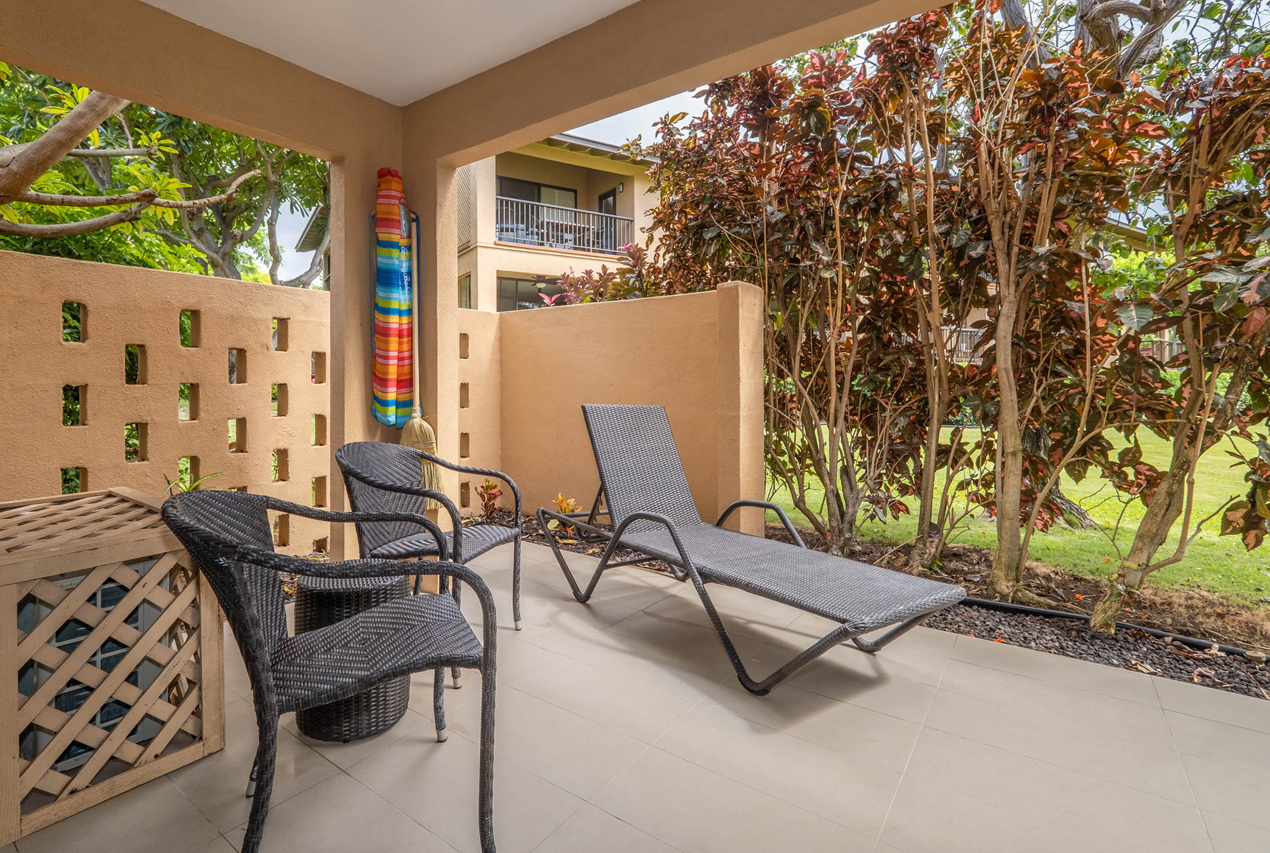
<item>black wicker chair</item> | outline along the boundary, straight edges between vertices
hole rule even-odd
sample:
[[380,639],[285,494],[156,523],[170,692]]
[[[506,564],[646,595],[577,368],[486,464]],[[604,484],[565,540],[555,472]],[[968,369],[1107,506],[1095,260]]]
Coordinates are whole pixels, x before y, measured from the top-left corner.
[[[713,526],[700,520],[663,406],[583,405],[583,410],[613,531],[594,527],[595,508],[587,522],[578,513],[568,516],[542,508],[536,515],[577,600],[587,602],[605,569],[653,558],[667,562],[678,580],[692,581],[743,687],[760,696],[838,644],[849,641],[868,653],[876,652],[938,610],[953,605],[966,595],[963,588],[836,557],[807,548],[781,508],[771,502],[740,500],[728,507]],[[835,621],[839,626],[761,681],[754,681],[743,664],[706,590],[707,582],[733,586]],[[579,587],[546,523],[551,518],[608,541],[586,590]],[[746,506],[775,510],[796,545],[743,534],[721,527],[735,509]],[[609,562],[617,546],[647,555],[632,560]],[[865,641],[861,635],[889,626],[896,626],[874,641]]]
[[[268,511],[273,510],[331,522],[374,522],[409,523],[442,534],[426,517],[399,513],[338,513],[315,509],[259,495],[227,491],[196,491],[173,496],[163,504],[162,517],[187,549],[217,597],[239,645],[251,683],[259,733],[253,802],[242,853],[258,852],[270,803],[276,758],[279,715],[347,698],[386,680],[425,670],[436,671],[434,694],[438,740],[445,740],[442,694],[444,668],[473,668],[483,672],[479,785],[479,832],[483,852],[495,851],[492,816],[496,617],[492,594],[480,578],[465,567],[444,560],[449,552],[443,545],[439,560],[420,564],[378,559],[322,563],[274,553]],[[376,606],[342,622],[295,636],[288,635],[281,576],[282,572],[336,579],[379,577],[424,573],[467,584],[479,598],[483,617],[483,643],[479,641],[451,595],[413,595]]]
[[[399,445],[380,442],[351,442],[336,451],[336,461],[342,473],[352,508],[359,512],[401,512],[424,515],[429,497],[444,506],[457,533],[450,538],[449,551],[454,562],[461,564],[503,544],[513,542],[513,621],[515,630],[521,630],[520,598],[521,546],[523,527],[521,495],[515,483],[507,474],[493,470],[456,465],[428,453]],[[423,485],[421,463],[426,460],[448,470],[487,477],[505,482],[514,496],[514,524],[510,527],[494,524],[461,525],[457,507],[443,494],[427,490]],[[431,531],[409,522],[357,522],[360,552],[363,558],[416,559],[438,555],[437,539]]]

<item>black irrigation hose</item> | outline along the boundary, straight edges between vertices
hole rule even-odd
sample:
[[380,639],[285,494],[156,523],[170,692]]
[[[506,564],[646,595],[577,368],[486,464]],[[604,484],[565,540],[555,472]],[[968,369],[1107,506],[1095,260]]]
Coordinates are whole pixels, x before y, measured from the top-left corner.
[[[995,611],[1053,618],[1063,618],[1080,621],[1089,622],[1091,617],[1087,614],[1045,609],[988,599],[965,597],[961,603],[967,605]],[[1198,650],[1211,650],[1214,646],[1225,654],[1249,657],[1246,650],[1143,626],[1120,622],[1116,622],[1118,629],[1142,631],[1157,638],[1170,640]]]

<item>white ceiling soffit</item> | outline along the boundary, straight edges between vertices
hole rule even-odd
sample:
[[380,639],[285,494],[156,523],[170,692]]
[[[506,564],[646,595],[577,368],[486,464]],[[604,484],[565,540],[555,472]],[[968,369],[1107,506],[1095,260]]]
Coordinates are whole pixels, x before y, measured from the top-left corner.
[[404,105],[519,56],[630,5],[635,0],[213,0],[143,0],[150,5],[396,105]]

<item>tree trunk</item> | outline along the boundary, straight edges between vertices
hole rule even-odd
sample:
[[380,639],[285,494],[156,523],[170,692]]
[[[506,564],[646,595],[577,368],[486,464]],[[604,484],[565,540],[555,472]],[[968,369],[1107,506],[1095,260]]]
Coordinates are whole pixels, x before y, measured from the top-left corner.
[[997,599],[1010,600],[1017,584],[1022,548],[1020,525],[1022,480],[1023,438],[1021,426],[1017,382],[1013,360],[1013,334],[1019,307],[1019,297],[1015,294],[1003,295],[995,334],[996,364],[1000,403],[997,428],[999,461],[995,495],[997,542],[989,583],[989,590]]

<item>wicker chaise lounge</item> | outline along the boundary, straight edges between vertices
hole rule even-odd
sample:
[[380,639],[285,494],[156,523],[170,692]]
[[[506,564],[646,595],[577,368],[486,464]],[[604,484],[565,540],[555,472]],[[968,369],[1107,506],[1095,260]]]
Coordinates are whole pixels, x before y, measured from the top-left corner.
[[[594,527],[595,508],[586,522],[577,514],[568,516],[543,508],[536,514],[577,600],[587,602],[605,570],[651,557],[668,562],[677,580],[692,581],[743,687],[760,696],[838,644],[849,640],[865,652],[874,653],[920,623],[928,615],[958,602],[966,595],[963,588],[844,559],[807,548],[781,508],[768,502],[743,500],[729,506],[714,525],[703,522],[698,514],[664,409],[659,406],[583,405],[583,410],[600,476],[600,495],[605,497],[613,532]],[[709,582],[735,587],[835,621],[839,626],[759,682],[752,678],[743,664],[705,587]],[[609,540],[585,590],[579,586],[546,526],[551,518]],[[796,545],[743,534],[721,526],[735,509],[747,506],[775,510]],[[617,547],[632,549],[648,557],[610,563]],[[862,635],[893,625],[892,629],[874,640],[864,640]]]

